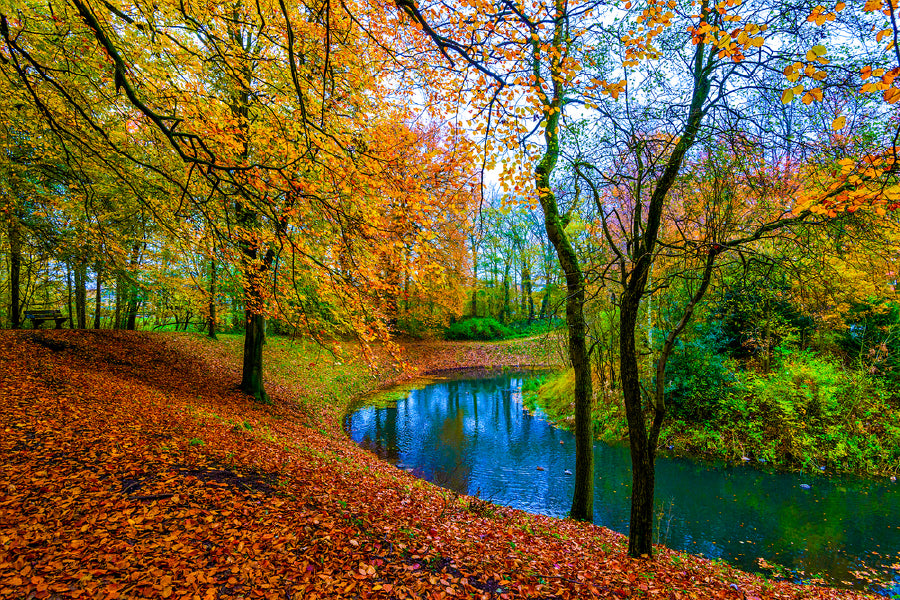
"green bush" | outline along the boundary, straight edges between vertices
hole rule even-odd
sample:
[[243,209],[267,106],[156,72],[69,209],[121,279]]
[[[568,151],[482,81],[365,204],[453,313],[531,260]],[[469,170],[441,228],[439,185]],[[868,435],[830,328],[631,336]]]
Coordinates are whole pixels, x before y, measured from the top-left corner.
[[798,352],[785,357],[782,369],[766,375],[749,372],[743,374],[746,392],[740,403],[747,412],[722,415],[723,428],[735,430],[737,437],[743,437],[747,451],[757,455],[774,456],[782,464],[799,464],[815,468],[827,464],[838,470],[874,473],[896,465],[900,459],[900,431],[890,427],[895,418],[893,410],[886,401],[890,394],[883,380],[862,370],[847,370],[835,361],[825,359],[809,352]]
[[754,358],[761,359],[769,367],[768,361],[771,351],[781,345],[806,339],[815,329],[815,323],[810,316],[803,314],[801,307],[795,305],[791,299],[788,286],[774,282],[766,278],[751,279],[743,281],[725,290],[715,308],[719,320],[716,326],[722,341],[722,349],[727,351],[731,357],[744,360]]
[[513,332],[505,326],[492,318],[482,318],[472,318],[452,324],[445,331],[445,339],[452,340],[472,340],[485,341],[502,339],[514,336]]
[[679,343],[667,361],[666,370],[666,402],[671,416],[691,422],[698,422],[712,418],[719,413],[723,399],[731,392],[737,383],[737,379],[729,367],[725,355],[717,352],[714,347],[699,340],[687,344]]
[[508,328],[512,331],[512,337],[527,337],[544,334],[559,328],[565,327],[565,323],[561,318],[553,318],[515,321],[508,324]]

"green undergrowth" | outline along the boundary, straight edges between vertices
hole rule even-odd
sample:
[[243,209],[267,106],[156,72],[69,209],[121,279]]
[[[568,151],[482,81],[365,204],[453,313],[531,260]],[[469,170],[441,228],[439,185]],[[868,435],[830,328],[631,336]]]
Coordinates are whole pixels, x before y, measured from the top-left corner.
[[694,454],[708,455],[735,460],[753,460],[791,469],[876,475],[896,474],[900,468],[900,411],[888,381],[859,369],[846,369],[834,362],[806,353],[798,353],[785,359],[781,368],[766,375],[750,371],[738,372],[736,380],[727,393],[720,397],[708,421],[693,423],[684,419],[672,419],[663,431],[664,443]]
[[[686,404],[669,404],[670,411],[660,437],[660,447],[676,453],[705,458],[770,465],[777,468],[830,473],[839,472],[863,475],[892,475],[900,471],[900,408],[888,382],[862,370],[847,369],[836,363],[808,353],[798,353],[785,359],[778,370],[765,374],[730,366],[733,370],[729,383],[714,392],[703,390],[703,404],[696,410],[685,410]],[[539,409],[553,422],[566,429],[574,426],[574,375],[572,369],[547,376],[538,384],[525,391],[525,403],[531,410]],[[594,379],[595,397],[592,412],[597,439],[613,444],[626,440],[628,430],[619,390],[603,390]]]
[[451,324],[444,332],[445,339],[459,341],[495,341],[522,338],[545,334],[565,326],[560,319],[543,319],[516,321],[504,324],[494,318],[486,317],[471,317]]
[[[370,366],[352,344],[330,346],[322,345],[310,340],[272,335],[267,337],[264,347],[264,370],[268,385],[273,384],[288,390],[306,416],[309,424],[333,422],[345,413],[355,398],[376,388],[383,379],[393,377],[400,369],[387,360],[381,365]],[[242,354],[244,338],[242,334],[219,334],[218,342],[202,337],[203,343],[219,345],[222,352],[238,363]]]
[[[523,399],[527,408],[532,411],[540,411],[551,422],[566,429],[574,429],[574,371],[569,369],[549,373],[529,381],[523,387]],[[599,398],[604,395],[604,390],[594,380],[595,400],[592,407],[592,415],[597,439],[609,443],[619,442],[627,438],[627,426],[623,407],[620,401],[603,401]]]

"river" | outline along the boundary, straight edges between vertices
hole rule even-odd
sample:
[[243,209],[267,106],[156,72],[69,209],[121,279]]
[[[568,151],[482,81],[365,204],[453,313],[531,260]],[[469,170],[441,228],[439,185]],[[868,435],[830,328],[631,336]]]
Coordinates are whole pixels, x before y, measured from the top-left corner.
[[[660,542],[673,549],[724,560],[744,570],[787,576],[796,581],[823,580],[827,585],[864,589],[886,595],[900,594],[900,485],[889,481],[765,471],[754,466],[718,464],[661,455],[656,466],[656,532]],[[572,499],[575,443],[572,433],[557,428],[523,408],[521,390],[525,375],[515,374],[479,379],[442,380],[401,395],[395,403],[361,407],[345,418],[345,428],[354,441],[387,461],[446,488],[534,513],[565,517]],[[631,474],[628,448],[595,443],[595,523],[627,534]]]

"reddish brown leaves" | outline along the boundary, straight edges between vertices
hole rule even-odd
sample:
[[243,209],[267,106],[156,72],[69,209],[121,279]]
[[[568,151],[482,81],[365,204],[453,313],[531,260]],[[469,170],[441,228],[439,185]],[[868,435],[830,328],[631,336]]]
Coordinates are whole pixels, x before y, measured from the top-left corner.
[[[280,397],[272,407],[261,407],[235,392],[234,366],[213,355],[222,346],[189,338],[163,338],[138,333],[50,332],[0,332],[0,598],[481,598],[664,598],[823,597],[853,594],[779,584],[762,585],[761,580],[662,550],[654,563],[626,558],[622,536],[598,527],[534,516],[499,507],[491,518],[472,514],[465,500],[415,479],[352,445],[333,424],[322,433],[299,425],[297,408]],[[457,366],[433,347],[419,347],[421,364]],[[480,355],[475,345],[461,351],[460,360]],[[513,356],[501,348],[493,357]]]

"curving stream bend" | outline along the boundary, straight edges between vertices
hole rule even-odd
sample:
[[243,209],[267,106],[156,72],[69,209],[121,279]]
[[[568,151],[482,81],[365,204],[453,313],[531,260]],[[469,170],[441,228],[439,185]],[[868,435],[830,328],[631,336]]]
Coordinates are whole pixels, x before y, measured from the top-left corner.
[[[820,577],[827,585],[864,589],[887,595],[900,594],[900,483],[788,473],[771,473],[743,465],[701,463],[681,458],[657,458],[656,508],[658,540],[671,548],[727,561],[744,570],[778,574],[805,581]],[[360,408],[345,418],[345,429],[355,442],[389,461],[443,487],[535,513],[565,517],[573,490],[574,436],[523,409],[520,389],[527,375],[518,374],[481,379],[443,380],[409,392],[394,402]],[[628,533],[630,466],[628,448],[595,444],[595,523]]]

